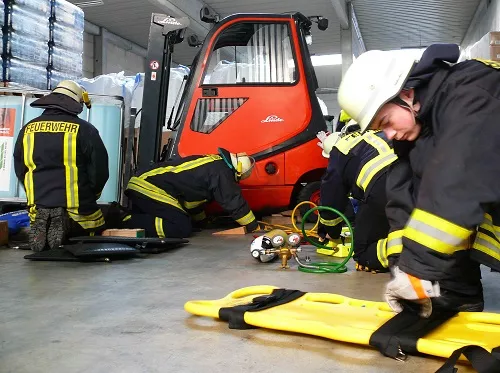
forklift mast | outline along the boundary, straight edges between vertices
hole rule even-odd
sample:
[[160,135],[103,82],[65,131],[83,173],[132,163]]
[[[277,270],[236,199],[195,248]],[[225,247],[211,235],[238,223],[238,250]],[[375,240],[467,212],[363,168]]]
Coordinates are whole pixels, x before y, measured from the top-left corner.
[[188,17],[174,18],[164,14],[152,13],[148,44],[147,65],[145,78],[139,139],[138,156],[137,164],[139,169],[148,167],[159,160],[162,130],[165,125],[171,62],[174,45],[183,41],[186,29],[189,25]]

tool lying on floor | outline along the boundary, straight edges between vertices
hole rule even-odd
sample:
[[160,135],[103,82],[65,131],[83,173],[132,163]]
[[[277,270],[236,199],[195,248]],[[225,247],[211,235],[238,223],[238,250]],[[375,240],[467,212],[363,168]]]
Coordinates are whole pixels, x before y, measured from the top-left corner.
[[[315,211],[320,210],[328,210],[333,212],[340,216],[346,223],[349,231],[349,237],[353,240],[354,233],[351,225],[346,217],[338,211],[330,207],[316,206],[305,213],[302,223],[302,230],[303,238],[308,242],[322,250],[327,250],[336,253],[341,249],[348,252],[343,257],[343,261],[339,263],[335,262],[311,262],[307,256],[304,262],[299,258],[298,253],[301,252],[300,244],[302,240],[301,236],[295,231],[278,229],[274,229],[267,233],[254,239],[250,248],[252,256],[262,262],[267,262],[272,261],[275,257],[280,257],[282,263],[281,268],[289,268],[288,263],[289,259],[294,258],[298,265],[298,269],[303,272],[316,273],[342,273],[347,272],[346,264],[352,256],[353,252],[353,245],[349,245],[349,250],[342,246],[335,247],[328,247],[323,243],[312,240],[305,228],[305,223],[309,215]],[[292,218],[299,205],[295,207],[292,214]],[[293,224],[295,229],[297,230],[294,222]]]
[[195,315],[210,317],[227,321],[231,329],[248,329],[258,327],[313,335],[339,341],[377,347],[385,355],[400,360],[406,360],[406,354],[421,353],[450,359],[439,372],[453,372],[453,367],[461,351],[452,356],[454,352],[467,346],[473,346],[463,351],[477,370],[482,373],[498,372],[500,368],[500,314],[480,312],[438,313],[428,319],[421,318],[415,313],[404,312],[395,315],[386,303],[352,299],[340,295],[325,293],[306,293],[296,290],[281,289],[271,286],[252,286],[237,290],[218,300],[195,300],[187,302],[184,307],[187,312]]

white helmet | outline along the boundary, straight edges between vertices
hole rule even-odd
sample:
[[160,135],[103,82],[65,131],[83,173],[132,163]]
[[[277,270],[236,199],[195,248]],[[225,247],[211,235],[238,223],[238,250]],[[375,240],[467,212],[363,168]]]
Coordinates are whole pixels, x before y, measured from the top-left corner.
[[328,158],[330,157],[330,152],[341,137],[341,133],[339,132],[335,132],[326,137],[322,144],[323,149],[322,153],[323,157]]
[[359,123],[362,133],[366,130],[377,113],[383,105],[395,97],[400,93],[412,70],[414,65],[417,61],[414,56],[386,51],[373,50],[364,53],[359,56],[348,69],[340,84],[338,92],[338,101],[341,108],[353,119]]
[[253,158],[248,156],[244,153],[240,153],[236,154],[230,152],[231,162],[234,168],[237,180],[243,180],[247,178],[251,175],[255,162]]
[[90,108],[90,100],[87,91],[82,88],[79,84],[71,80],[62,80],[52,92],[62,94],[67,96],[79,103],[85,103],[88,108]]

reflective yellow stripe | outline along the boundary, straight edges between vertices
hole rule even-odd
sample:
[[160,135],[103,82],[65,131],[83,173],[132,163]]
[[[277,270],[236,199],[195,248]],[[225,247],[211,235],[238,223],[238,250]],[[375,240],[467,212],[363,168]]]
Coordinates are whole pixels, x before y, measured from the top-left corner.
[[486,65],[496,69],[500,69],[500,63],[495,61],[484,59],[477,58],[473,60],[476,60],[480,62],[481,62]]
[[330,220],[324,219],[320,216],[320,223],[326,226],[335,226],[339,224],[343,221],[343,217],[342,219],[341,217]]
[[193,209],[207,202],[206,198],[205,200],[199,201],[194,201],[190,202],[188,201],[184,201],[183,204],[186,209]]
[[404,230],[404,237],[412,240],[428,248],[446,255],[450,255],[460,250],[468,249],[468,239],[473,232],[437,216],[419,209],[415,209]]
[[79,204],[78,191],[78,171],[76,163],[76,153],[77,143],[76,145],[77,134],[68,132],[64,134],[64,142],[63,146],[64,150],[64,162],[65,168],[66,188],[66,192],[67,208],[73,210],[76,214],[78,211]]
[[252,211],[251,211],[244,216],[242,218],[236,219],[236,222],[243,226],[247,225],[256,219]]
[[121,221],[125,222],[131,220],[132,216],[133,215],[128,215]]
[[390,233],[389,234],[387,240],[388,240],[386,245],[387,249],[387,256],[388,256],[401,253],[403,248],[402,241],[403,234],[403,230],[398,230]]
[[144,180],[148,177],[163,174],[168,172],[177,173],[188,170],[213,162],[213,161],[223,159],[217,155],[207,155],[207,156],[191,161],[186,162],[176,166],[172,166],[160,167],[147,172],[138,177]]
[[35,203],[34,192],[33,173],[36,168],[33,158],[34,146],[34,134],[31,133],[27,134],[25,133],[23,137],[24,163],[28,170],[24,178],[24,184],[27,197],[27,202],[28,206],[33,206]]
[[394,162],[397,158],[396,154],[391,150],[377,156],[365,164],[362,168],[359,174],[356,182],[357,186],[361,188],[364,192],[366,190],[375,176],[382,170]]
[[206,213],[203,211],[199,213],[191,216],[194,221],[201,221],[205,219],[206,217]]
[[387,249],[387,239],[382,239],[378,241],[377,246],[377,256],[379,261],[384,268],[388,268]]
[[500,261],[500,241],[496,240],[488,235],[481,232],[478,232],[476,236],[475,240],[472,246],[474,249],[480,251],[489,256],[499,261]]
[[387,142],[382,139],[378,136],[371,132],[366,132],[363,136],[364,141],[375,148],[378,152],[380,154],[391,151],[391,149]]
[[159,188],[148,182],[144,180],[140,179],[136,177],[132,177],[127,185],[127,189],[133,190],[150,198],[173,206],[185,212],[185,211],[178,201],[178,200],[171,196],[167,193]]
[[77,214],[72,210],[68,209],[68,214],[71,219],[79,224],[82,228],[87,229],[94,229],[103,226],[105,222],[102,212],[100,209],[93,213],[88,215]]
[[357,144],[363,140],[363,138],[360,133],[356,132],[340,139],[334,146],[334,148],[337,148],[342,154],[347,155],[351,149],[355,147]]
[[29,207],[28,217],[29,215],[30,221],[31,223],[35,221],[37,212],[36,205],[33,205]]
[[155,226],[157,234],[159,238],[165,238],[165,236],[163,228],[163,219],[161,218],[156,217],[155,220]]
[[83,215],[75,213],[74,210],[68,210],[69,215],[71,216],[72,220],[76,221],[80,221],[97,220],[103,217],[102,211],[100,209],[95,212],[91,214],[87,215]]

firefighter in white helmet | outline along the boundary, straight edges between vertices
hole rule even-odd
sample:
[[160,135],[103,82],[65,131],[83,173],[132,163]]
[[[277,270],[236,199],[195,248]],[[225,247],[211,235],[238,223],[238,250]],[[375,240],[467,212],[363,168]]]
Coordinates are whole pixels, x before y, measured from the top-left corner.
[[193,226],[202,227],[207,220],[205,209],[208,202],[215,201],[239,224],[246,227],[249,232],[257,230],[259,226],[256,219],[247,202],[243,197],[238,182],[251,176],[255,162],[253,158],[243,153],[232,153],[220,147],[217,154],[201,155],[195,155],[159,163],[138,172],[128,183],[125,193],[132,202],[132,210],[123,225],[128,228],[143,228],[149,237],[165,237],[180,238],[189,237],[192,233]]
[[[334,208],[345,215],[351,206],[349,195],[358,202],[358,210],[354,219],[354,258],[357,270],[375,273],[388,271],[388,262],[385,256],[387,236],[389,228],[385,212],[386,198],[385,187],[387,169],[396,159],[390,140],[387,140],[383,132],[370,130],[361,135],[358,124],[352,120],[344,127],[342,132],[337,132],[330,135],[323,141],[323,156],[329,159],[328,167],[321,180],[321,192],[320,205]],[[322,241],[326,238],[332,239],[338,244],[341,232],[342,218],[329,211],[321,211],[318,232]],[[347,134],[350,128],[357,128],[357,131]]]
[[439,44],[428,47],[418,62],[411,57],[389,52],[371,51],[362,54],[348,70],[339,87],[338,98],[341,107],[360,124],[362,129],[382,129],[390,139],[394,139],[394,147],[399,159],[393,166],[388,177],[388,201],[387,212],[391,227],[387,248],[393,276],[386,288],[385,297],[391,307],[398,312],[402,310],[401,298],[421,304],[421,316],[429,316],[435,308],[460,311],[479,311],[484,308],[479,263],[500,271],[500,236],[497,228],[500,224],[500,132],[498,125],[500,114],[500,63],[484,60],[468,60],[458,64],[459,46],[451,44]]
[[21,129],[14,149],[14,164],[17,177],[24,185],[26,193],[30,219],[30,248],[35,251],[58,248],[69,235],[81,235],[98,233],[104,229],[105,223],[103,215],[97,201],[108,179],[108,154],[97,129],[93,125],[77,117],[83,110],[84,103],[89,109],[91,105],[87,92],[74,81],[65,80],[60,82],[51,93],[33,102],[30,106],[44,109],[42,115],[32,120]]

